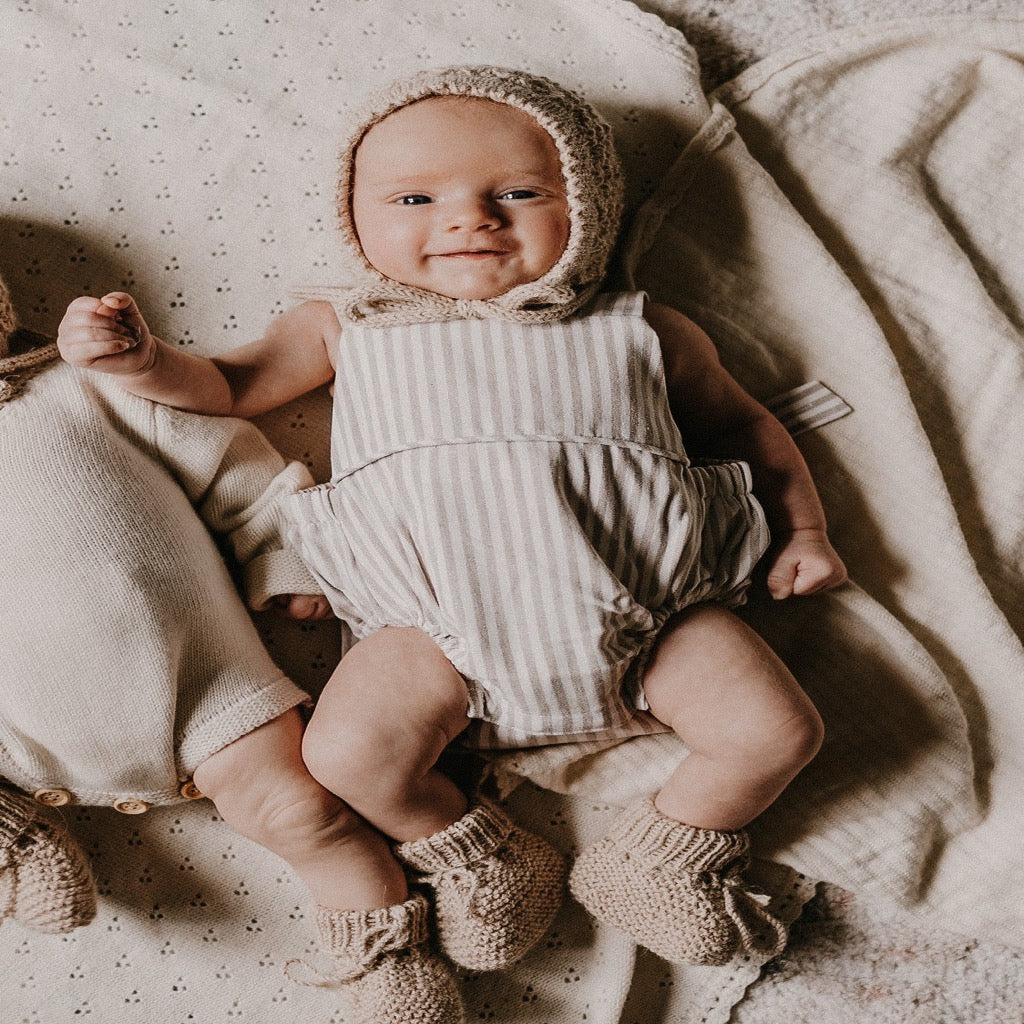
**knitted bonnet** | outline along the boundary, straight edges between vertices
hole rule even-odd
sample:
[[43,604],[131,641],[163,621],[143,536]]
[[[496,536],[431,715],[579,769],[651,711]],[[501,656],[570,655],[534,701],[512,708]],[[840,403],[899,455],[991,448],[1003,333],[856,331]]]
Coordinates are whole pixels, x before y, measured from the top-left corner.
[[[618,231],[623,202],[623,178],[609,126],[583,98],[546,78],[511,69],[489,66],[464,66],[422,71],[377,93],[359,108],[341,148],[338,193],[338,212],[347,266],[357,285],[339,305],[343,317],[376,325],[467,318],[497,318],[526,322],[551,322],[573,314],[596,293],[605,274]],[[551,137],[558,151],[568,199],[570,230],[567,246],[557,263],[538,280],[522,284],[495,298],[480,300],[454,299],[388,279],[366,262],[350,212],[356,149],[369,129],[393,112],[420,100],[440,96],[462,96],[491,100],[521,110],[534,119]]]
[[58,352],[55,344],[48,344],[41,348],[33,348],[23,352],[13,352],[11,342],[18,328],[17,320],[8,288],[0,277],[0,405],[15,395],[34,372],[57,357]]

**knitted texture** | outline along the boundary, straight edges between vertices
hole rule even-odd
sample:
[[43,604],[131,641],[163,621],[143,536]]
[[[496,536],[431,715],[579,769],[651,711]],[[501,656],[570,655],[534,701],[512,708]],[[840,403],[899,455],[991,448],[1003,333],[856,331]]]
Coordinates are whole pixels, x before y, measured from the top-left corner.
[[0,567],[0,643],[5,665],[0,677],[0,717],[5,735],[18,741],[5,744],[3,776],[26,793],[53,787],[67,790],[76,804],[112,805],[123,798],[167,805],[182,802],[181,786],[200,762],[236,739],[308,698],[271,659],[225,565],[224,554],[266,593],[311,593],[316,584],[281,540],[284,500],[313,481],[304,465],[286,462],[251,422],[174,410],[132,395],[111,375],[81,371],[56,358],[41,368],[12,401],[0,406]]
[[5,282],[0,277],[0,358],[7,356],[9,349],[9,340],[17,325],[16,319],[8,288]]
[[50,344],[17,354],[12,354],[12,339],[18,326],[9,291],[4,281],[0,277],[0,405],[14,397],[33,373],[58,357],[56,344]]
[[401,844],[395,849],[399,859],[416,873],[416,880],[433,888],[439,945],[449,959],[467,969],[485,971],[503,968],[522,958],[545,933],[561,904],[564,890],[565,866],[562,856],[544,840],[518,827],[496,806],[483,802],[447,828],[427,838]]
[[310,981],[302,977],[298,968],[306,966],[295,960],[286,965],[286,974],[297,983],[343,990],[348,999],[345,1020],[365,1024],[462,1024],[464,1018],[461,1000],[454,980],[445,965],[426,948],[428,907],[424,897],[415,894],[404,903],[371,911],[340,911],[317,906],[315,919],[322,950],[334,960],[334,970],[324,977],[315,973]]
[[[609,126],[583,98],[546,78],[511,69],[488,66],[469,66],[423,71],[370,97],[358,110],[342,146],[338,190],[338,213],[346,259],[358,285],[341,304],[343,315],[353,321],[372,319],[374,325],[471,318],[498,318],[529,322],[549,322],[564,318],[584,305],[598,291],[616,240],[623,206],[623,177]],[[436,96],[476,97],[511,106],[528,114],[550,135],[558,151],[569,205],[570,235],[565,251],[555,265],[537,281],[520,285],[495,298],[483,300],[457,300],[385,278],[365,260],[353,222],[351,208],[355,153],[364,135],[379,121],[410,103]]]
[[10,917],[26,927],[39,932],[55,934],[69,932],[90,922],[96,913],[96,893],[91,871],[85,854],[63,826],[48,819],[30,797],[0,787],[0,920]]
[[56,344],[48,344],[17,355],[9,355],[0,359],[0,404],[14,398],[24,387],[31,376],[59,357]]
[[750,864],[746,832],[724,832],[687,826],[660,813],[649,800],[621,817],[606,837],[580,855],[569,877],[572,894],[597,918],[616,927],[670,962],[721,966],[743,952],[768,957],[779,954],[786,943],[786,929],[742,883],[739,875]]

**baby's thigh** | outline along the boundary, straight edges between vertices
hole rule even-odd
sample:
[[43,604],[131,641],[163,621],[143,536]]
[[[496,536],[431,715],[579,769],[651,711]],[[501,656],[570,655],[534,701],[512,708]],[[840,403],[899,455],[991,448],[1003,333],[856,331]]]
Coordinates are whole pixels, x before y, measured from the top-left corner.
[[758,746],[781,730],[800,732],[805,721],[808,731],[818,731],[817,714],[811,702],[782,661],[756,632],[727,609],[711,603],[688,609],[667,623],[656,644],[643,679],[644,694],[653,715],[678,733],[691,748],[709,749]]
[[307,727],[303,746],[304,758],[314,775],[331,788],[331,783],[356,774],[364,777],[383,772],[390,774],[421,774],[431,768],[446,746],[468,725],[468,693],[464,680],[430,636],[417,628],[385,627],[358,642],[344,657],[325,686]]

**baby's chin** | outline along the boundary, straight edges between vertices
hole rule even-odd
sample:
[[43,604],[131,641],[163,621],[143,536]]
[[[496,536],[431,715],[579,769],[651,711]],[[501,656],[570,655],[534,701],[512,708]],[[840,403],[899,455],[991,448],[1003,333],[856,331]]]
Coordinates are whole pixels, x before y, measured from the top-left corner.
[[[435,277],[429,283],[420,286],[439,295],[456,300],[483,301],[494,299],[506,294],[519,286],[532,283],[544,275],[528,274],[511,275],[507,274],[490,275],[485,273],[475,275],[470,260],[466,260],[466,273],[453,275],[446,279]],[[471,261],[477,264],[484,261]],[[456,257],[461,261],[463,257]]]
[[449,285],[439,285],[419,284],[418,287],[442,297],[454,300],[473,301],[485,301],[497,298],[505,294],[523,282],[512,284],[490,287],[465,287]]

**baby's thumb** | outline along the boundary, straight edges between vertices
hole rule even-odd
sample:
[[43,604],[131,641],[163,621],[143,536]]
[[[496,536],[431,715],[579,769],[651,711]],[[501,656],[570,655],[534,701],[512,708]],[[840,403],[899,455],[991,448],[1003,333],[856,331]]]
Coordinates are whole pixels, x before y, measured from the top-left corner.
[[796,572],[790,565],[775,565],[767,575],[766,584],[772,598],[776,600],[784,600],[794,595]]
[[123,320],[134,318],[141,319],[141,315],[131,295],[123,292],[112,292],[103,296],[99,301],[99,305],[96,310],[98,314]]
[[133,333],[136,345],[148,330],[140,310],[130,294],[122,292],[112,292],[102,297],[97,312],[114,320]]

